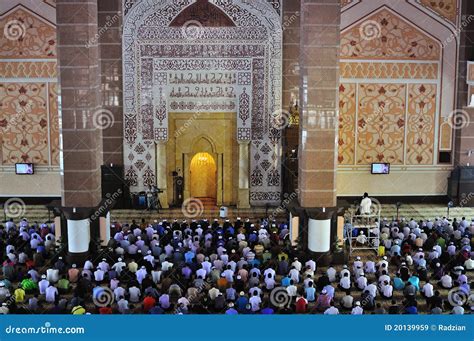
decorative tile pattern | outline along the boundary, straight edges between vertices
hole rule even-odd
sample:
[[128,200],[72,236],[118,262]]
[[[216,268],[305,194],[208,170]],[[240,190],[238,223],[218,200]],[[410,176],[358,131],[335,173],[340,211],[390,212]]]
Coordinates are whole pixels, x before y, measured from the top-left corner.
[[358,130],[357,157],[357,165],[369,164],[373,162],[386,162],[397,165],[404,163],[404,142],[406,85],[402,84],[359,84],[359,93]]
[[54,26],[42,20],[33,13],[21,6],[19,6],[0,19],[0,31],[6,36],[8,35],[8,39],[2,38],[0,41],[0,49],[2,52],[2,58],[8,58],[12,59],[23,58],[32,58],[36,59],[53,58],[57,57],[56,46],[56,31]]
[[340,72],[341,78],[372,78],[379,79],[377,78],[388,79],[438,79],[438,63],[406,63],[402,62],[398,63],[388,62],[340,62]]
[[31,162],[40,165],[48,165],[49,161],[48,138],[47,83],[0,83],[0,136],[2,151],[2,164],[14,164],[18,162]]
[[406,151],[406,164],[423,165],[433,164],[434,155],[433,151],[436,105],[436,93],[437,95],[436,85],[430,84],[410,84],[408,87],[408,109]]
[[[280,159],[272,157],[273,153],[261,154],[258,147],[266,142],[273,151],[281,150],[281,133],[272,131],[270,124],[270,114],[281,107],[281,18],[277,15],[268,15],[275,9],[279,10],[281,1],[271,1],[272,7],[263,2],[249,2],[233,0],[209,0],[233,21],[236,27],[199,27],[199,39],[193,39],[180,27],[169,27],[170,23],[187,7],[194,2],[189,0],[175,1],[167,0],[151,3],[128,1],[124,4],[125,14],[123,40],[124,68],[124,155],[134,154],[133,161],[128,157],[124,160],[127,178],[132,184],[132,191],[141,190],[154,179],[155,163],[153,150],[155,141],[168,138],[168,110],[174,112],[200,110],[223,112],[237,112],[237,139],[242,140],[253,140],[251,146],[251,171],[255,176],[250,189],[252,205],[263,205],[271,201],[279,202],[281,188]],[[148,143],[147,150],[153,157],[149,160],[133,152],[138,143]],[[220,87],[204,77],[213,73],[220,73],[219,78],[228,83]],[[140,169],[135,166],[140,161],[146,165]],[[152,101],[147,101],[149,88],[152,94]],[[160,103],[159,98],[167,98],[167,104]],[[149,59],[154,61],[150,69]],[[154,132],[153,137],[149,133],[151,128]],[[216,98],[225,98],[217,102]]]
[[441,47],[439,42],[436,41],[405,21],[397,15],[387,9],[383,8],[356,25],[341,33],[341,58],[346,59],[384,59],[395,60],[399,59],[416,60],[439,60]]
[[355,152],[355,130],[356,126],[355,122],[356,116],[356,84],[352,83],[341,83],[339,89],[339,124],[338,135],[339,133],[338,142],[338,161],[340,165],[347,165],[354,164]]
[[47,62],[43,61],[31,62],[20,61],[16,62],[2,62],[0,58],[0,74],[4,78],[57,78],[57,62]]
[[457,4],[457,0],[417,0],[417,2],[433,11],[443,18],[453,23],[456,23],[456,19],[458,14],[457,8],[458,8]]
[[60,143],[59,140],[59,124],[58,101],[58,87],[57,83],[49,83],[48,86],[49,110],[49,119],[50,151],[51,157],[50,164],[52,165],[59,166]]

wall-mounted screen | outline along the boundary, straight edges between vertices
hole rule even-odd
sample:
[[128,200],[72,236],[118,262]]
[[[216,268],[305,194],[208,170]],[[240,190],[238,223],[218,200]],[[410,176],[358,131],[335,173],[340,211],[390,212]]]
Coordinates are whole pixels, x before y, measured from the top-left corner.
[[30,175],[34,174],[34,167],[33,163],[16,163],[15,166],[15,170],[16,174],[23,175]]
[[389,174],[390,172],[390,164],[388,163],[372,163],[371,168],[371,173],[374,174]]

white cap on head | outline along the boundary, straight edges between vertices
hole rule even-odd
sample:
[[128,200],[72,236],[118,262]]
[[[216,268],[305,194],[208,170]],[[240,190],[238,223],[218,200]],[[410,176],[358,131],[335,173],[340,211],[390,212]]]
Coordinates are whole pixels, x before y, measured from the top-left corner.
[[355,305],[358,306],[360,306],[362,304],[358,301],[356,301]]

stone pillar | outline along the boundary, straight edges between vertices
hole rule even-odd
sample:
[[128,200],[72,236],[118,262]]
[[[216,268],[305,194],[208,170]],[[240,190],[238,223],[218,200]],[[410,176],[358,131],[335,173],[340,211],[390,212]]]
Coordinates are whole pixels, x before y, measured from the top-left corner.
[[327,252],[331,243],[331,223],[336,211],[337,202],[336,191],[337,145],[338,94],[339,80],[339,60],[340,0],[301,0],[300,37],[300,127],[298,186],[299,203],[306,211],[307,244],[310,251],[317,252]]
[[66,207],[95,207],[101,199],[102,132],[99,123],[103,121],[101,114],[99,77],[100,71],[98,63],[98,47],[95,38],[97,34],[97,0],[84,0],[80,2],[73,2],[62,0],[58,0],[56,9],[57,19],[59,79],[61,94],[61,122],[63,169],[62,182],[62,205]]
[[187,200],[190,196],[190,162],[190,158],[188,154],[183,154],[184,168],[183,173],[184,181],[183,200]]
[[157,180],[157,187],[164,192],[159,194],[159,199],[161,204],[163,208],[169,208],[168,199],[167,186],[167,182],[166,153],[166,142],[158,142],[156,145],[156,158]]
[[238,208],[250,208],[249,197],[249,151],[249,147],[250,141],[239,141],[239,180],[238,203]]
[[111,164],[123,165],[123,112],[122,54],[122,40],[121,36],[122,14],[122,0],[98,0],[98,35],[97,39],[99,46],[100,79],[103,114],[108,117],[106,122],[104,119],[102,132],[103,138],[103,164]]
[[222,205],[224,201],[223,194],[223,180],[224,182],[223,173],[223,154],[219,153],[217,155],[217,205]]
[[62,172],[62,212],[65,218],[61,221],[67,225],[61,228],[67,235],[62,237],[68,242],[69,259],[81,260],[88,255],[91,235],[95,235],[96,223],[92,232],[90,219],[101,200],[102,131],[104,122],[108,121],[101,108],[100,83],[100,70],[98,56],[97,31],[97,0],[85,0],[73,2],[65,0],[57,0],[56,5],[58,48],[58,62],[61,103],[60,107],[63,167]]

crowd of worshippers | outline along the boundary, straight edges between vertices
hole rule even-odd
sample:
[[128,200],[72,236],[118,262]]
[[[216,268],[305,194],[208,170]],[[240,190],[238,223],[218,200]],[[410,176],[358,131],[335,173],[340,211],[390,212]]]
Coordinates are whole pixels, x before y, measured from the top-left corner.
[[469,299],[474,261],[473,245],[474,221],[441,219],[421,221],[381,221],[377,228],[386,251],[385,255],[354,257],[345,265],[329,265],[322,268],[304,248],[294,248],[288,240],[288,224],[264,219],[253,222],[239,219],[235,221],[224,220],[160,221],[125,224],[111,223],[111,238],[106,248],[91,252],[88,259],[80,264],[68,263],[69,258],[54,237],[54,224],[29,223],[26,219],[16,222],[11,220],[0,226],[0,254],[3,260],[0,288],[0,314],[50,313],[57,314],[116,314],[290,314],[294,313],[363,314],[470,313],[474,303]]

